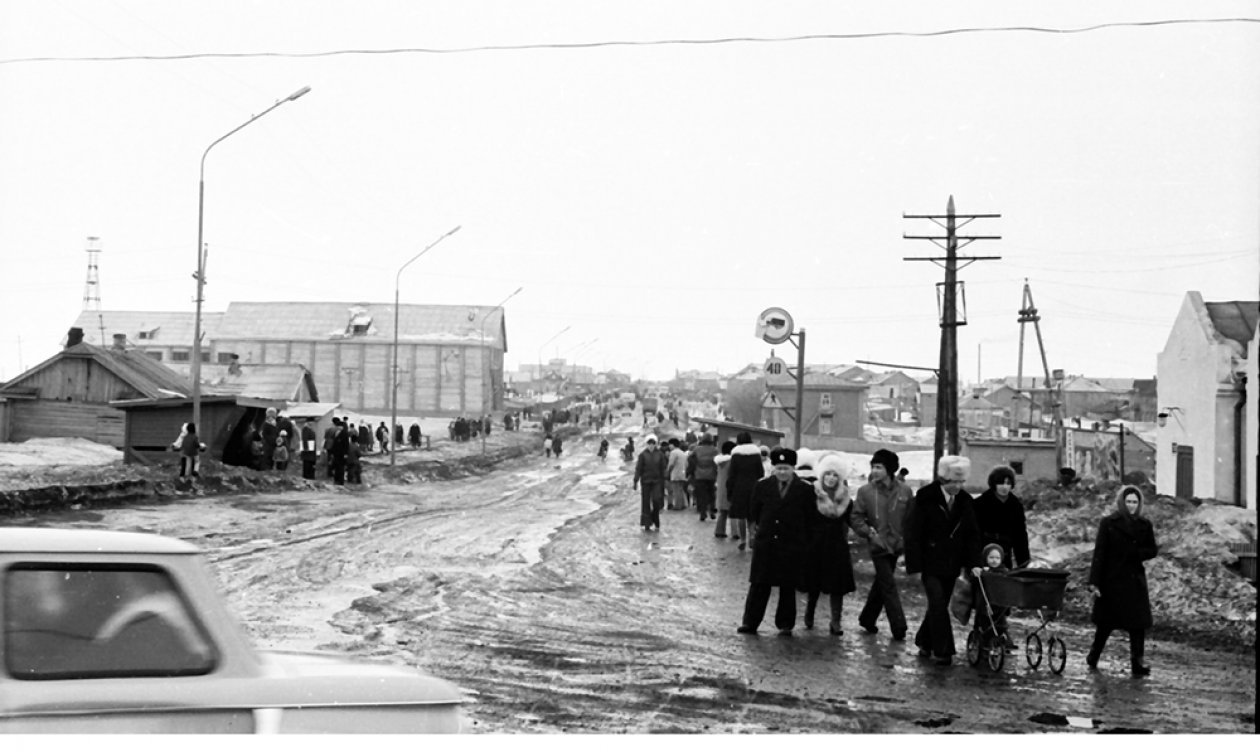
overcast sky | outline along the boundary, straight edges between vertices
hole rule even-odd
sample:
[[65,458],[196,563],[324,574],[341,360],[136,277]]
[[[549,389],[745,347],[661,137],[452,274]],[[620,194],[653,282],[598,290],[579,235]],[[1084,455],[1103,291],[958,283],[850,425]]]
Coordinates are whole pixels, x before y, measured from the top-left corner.
[[[223,311],[231,301],[392,302],[398,268],[448,229],[463,227],[401,273],[401,297],[407,303],[494,305],[522,286],[507,304],[508,367],[558,356],[647,378],[668,378],[676,368],[730,371],[769,356],[771,347],[752,336],[759,311],[782,306],[806,329],[809,363],[876,361],[934,367],[940,346],[934,285],[944,277],[939,266],[903,257],[941,255],[940,249],[902,234],[940,234],[938,227],[901,214],[943,213],[952,194],[959,213],[997,213],[964,229],[1002,239],[972,243],[963,254],[1002,256],[964,268],[968,322],[959,335],[962,380],[1016,373],[1023,281],[1032,286],[1050,367],[1093,376],[1151,377],[1186,289],[1199,290],[1207,301],[1260,299],[1260,26],[1256,21],[1108,27],[1081,33],[999,30],[1002,26],[1077,29],[1094,25],[1186,19],[1260,19],[1255,2],[705,2],[559,2],[0,0],[0,379],[53,355],[82,307],[89,235],[100,237],[100,298],[106,310],[193,311],[199,161],[208,144],[302,86],[312,89],[214,147],[206,164],[207,311]],[[1041,371],[1032,326],[1028,326],[1024,373]],[[582,42],[672,42],[581,47]],[[774,40],[684,44],[738,37]],[[791,344],[775,353],[794,362]]]

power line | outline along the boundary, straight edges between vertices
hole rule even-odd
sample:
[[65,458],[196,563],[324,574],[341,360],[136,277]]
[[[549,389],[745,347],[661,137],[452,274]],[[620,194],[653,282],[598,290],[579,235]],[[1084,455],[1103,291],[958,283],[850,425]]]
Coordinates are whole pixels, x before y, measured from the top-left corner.
[[1026,26],[966,27],[921,32],[907,31],[888,31],[836,34],[810,34],[774,37],[743,36],[702,39],[609,40],[587,42],[486,45],[445,48],[417,47],[374,49],[342,49],[300,53],[273,52],[211,52],[161,55],[83,56],[49,56],[0,59],[0,65],[24,63],[71,62],[174,61],[201,59],[287,58],[292,59],[350,56],[417,54],[431,54],[435,55],[538,50],[577,50],[616,47],[679,46],[711,46],[731,44],[777,44],[822,41],[841,41],[886,38],[925,38],[984,33],[1012,33],[1079,34],[1119,28],[1145,28],[1165,26],[1246,23],[1260,23],[1260,18],[1223,18],[1112,22],[1073,28]]

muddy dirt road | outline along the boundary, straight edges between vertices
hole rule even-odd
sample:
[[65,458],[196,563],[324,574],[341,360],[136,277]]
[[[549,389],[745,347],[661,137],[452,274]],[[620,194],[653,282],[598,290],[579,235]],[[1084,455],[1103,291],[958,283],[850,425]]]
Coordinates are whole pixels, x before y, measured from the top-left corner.
[[[1018,654],[997,674],[959,661],[944,669],[916,657],[914,645],[860,632],[855,616],[873,574],[861,548],[854,548],[859,592],[846,600],[842,637],[798,627],[794,638],[779,638],[766,622],[759,637],[736,635],[745,592],[748,554],[688,512],[663,512],[663,531],[649,534],[638,527],[638,499],[625,466],[613,458],[601,465],[590,442],[572,441],[559,461],[534,457],[513,461],[482,478],[365,490],[180,500],[158,505],[10,520],[10,524],[59,525],[146,530],[188,539],[208,551],[229,601],[260,647],[333,650],[412,664],[455,682],[468,692],[473,730],[493,732],[971,732],[980,733],[1121,731],[1255,733],[1255,653],[1209,651],[1156,640],[1147,646],[1152,677],[1129,678],[1125,637],[1114,637],[1098,673],[1085,670],[1089,628],[1066,615],[1058,623],[1069,651],[1063,675],[1029,668]],[[924,610],[917,582],[900,573],[912,629]],[[1020,642],[1029,620],[1016,617],[1013,633]],[[960,651],[966,633],[956,626]]]

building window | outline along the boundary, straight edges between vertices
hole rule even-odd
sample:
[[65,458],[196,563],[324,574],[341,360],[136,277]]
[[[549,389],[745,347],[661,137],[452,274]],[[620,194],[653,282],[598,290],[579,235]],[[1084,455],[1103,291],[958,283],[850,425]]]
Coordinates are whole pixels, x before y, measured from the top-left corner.
[[145,355],[159,362],[163,360],[163,352],[160,350],[149,350],[145,351]]
[[821,394],[820,405],[823,408],[828,408],[832,406],[832,397],[831,393],[825,392]]
[[217,363],[226,365],[231,363],[236,357],[235,353],[227,352],[219,352],[217,355]]
[[832,418],[821,418],[819,424],[819,435],[830,435],[833,433],[832,426]]
[[1024,461],[1011,461],[1009,464],[1017,476],[1020,476],[1024,474]]
[[190,352],[186,350],[173,350],[171,353],[171,362],[186,363],[190,361]]

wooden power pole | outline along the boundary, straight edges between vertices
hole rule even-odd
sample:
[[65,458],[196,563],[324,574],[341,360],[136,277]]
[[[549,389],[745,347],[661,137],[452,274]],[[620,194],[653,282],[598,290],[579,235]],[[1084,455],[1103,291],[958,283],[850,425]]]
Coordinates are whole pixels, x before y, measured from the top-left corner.
[[960,319],[958,312],[958,296],[960,284],[956,278],[960,260],[964,267],[977,260],[1000,260],[1001,256],[981,256],[961,257],[957,255],[962,240],[962,248],[977,240],[998,240],[1001,236],[958,236],[958,230],[977,218],[1000,218],[1001,214],[983,214],[961,215],[955,213],[954,198],[950,195],[945,215],[917,215],[903,214],[904,219],[928,219],[945,229],[946,235],[921,236],[903,235],[905,239],[929,240],[946,250],[946,257],[905,257],[904,260],[929,261],[945,267],[945,282],[937,284],[941,334],[934,451],[934,467],[944,454],[956,455],[960,454],[960,440],[958,424],[958,402],[957,327],[965,325],[965,290],[963,294],[963,314]]

